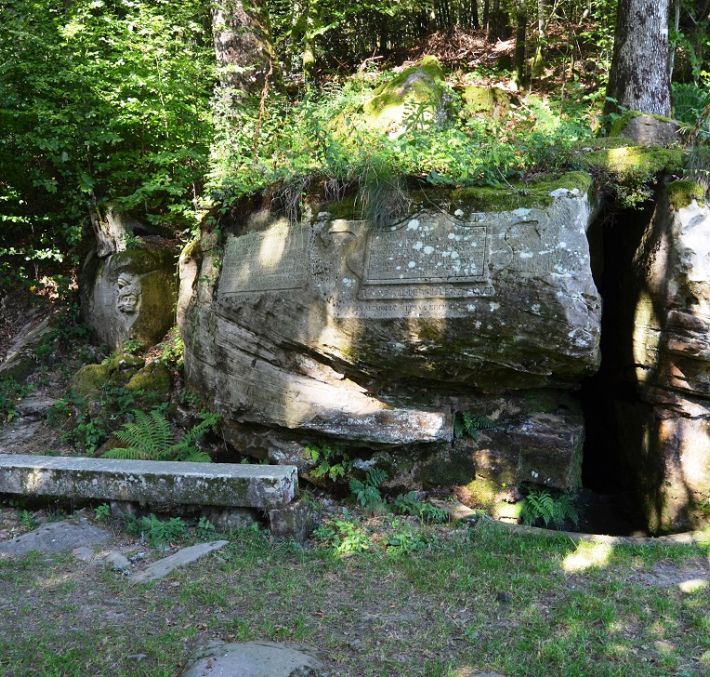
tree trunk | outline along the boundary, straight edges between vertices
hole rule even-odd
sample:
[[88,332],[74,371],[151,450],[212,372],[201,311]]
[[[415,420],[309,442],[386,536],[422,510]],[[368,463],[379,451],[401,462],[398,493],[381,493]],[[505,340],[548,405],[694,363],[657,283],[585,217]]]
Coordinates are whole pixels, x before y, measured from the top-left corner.
[[478,0],[471,0],[470,7],[470,27],[473,29],[478,29],[480,26],[479,20],[478,5]]
[[525,0],[515,0],[516,28],[515,63],[516,75],[516,79],[519,84],[525,84],[527,80],[525,57],[526,53],[526,41],[527,13]]
[[264,90],[268,82],[280,82],[280,70],[271,41],[268,14],[264,0],[217,0],[212,8],[213,35],[220,82],[223,87],[231,88],[240,96],[260,95]]
[[607,94],[606,112],[618,111],[620,107],[645,113],[669,116],[671,111],[670,83],[668,75],[668,22],[669,0],[619,0],[613,59]]

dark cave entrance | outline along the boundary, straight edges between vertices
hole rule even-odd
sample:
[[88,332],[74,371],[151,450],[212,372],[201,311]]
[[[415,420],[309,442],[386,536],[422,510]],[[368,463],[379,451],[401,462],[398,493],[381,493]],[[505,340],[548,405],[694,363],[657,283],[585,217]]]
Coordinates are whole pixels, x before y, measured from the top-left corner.
[[625,460],[622,446],[624,419],[619,414],[619,403],[635,404],[638,400],[633,375],[633,337],[635,302],[633,275],[635,254],[653,214],[654,203],[648,202],[641,209],[627,210],[604,209],[588,230],[593,278],[602,298],[601,363],[599,371],[582,385],[580,397],[585,419],[585,440],[583,456],[581,504],[585,531],[624,534],[643,531],[644,523],[638,500],[633,491],[634,472]]

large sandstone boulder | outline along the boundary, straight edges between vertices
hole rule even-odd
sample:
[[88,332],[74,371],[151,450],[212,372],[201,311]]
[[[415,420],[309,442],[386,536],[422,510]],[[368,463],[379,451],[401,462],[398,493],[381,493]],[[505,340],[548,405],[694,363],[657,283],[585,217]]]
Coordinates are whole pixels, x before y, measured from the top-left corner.
[[678,181],[668,186],[659,197],[653,219],[647,228],[636,253],[630,285],[629,313],[633,313],[628,339],[629,348],[622,374],[635,383],[639,402],[624,400],[618,404],[619,427],[623,437],[622,449],[636,481],[636,487],[643,499],[646,517],[654,530],[674,530],[700,525],[707,521],[710,508],[710,253],[710,208],[696,200],[705,193],[689,181]]
[[149,346],[155,344],[174,323],[174,316],[177,288],[175,253],[165,247],[145,246],[112,253],[102,259],[93,253],[85,263],[82,278],[82,312],[87,322],[102,341],[114,350],[119,350],[130,339]]
[[[448,458],[452,473],[439,473],[441,484],[467,484],[481,473],[514,482],[527,480],[567,489],[578,486],[583,424],[577,403],[564,395],[599,366],[600,300],[591,275],[586,231],[591,215],[587,175],[573,174],[518,194],[490,189],[433,193],[413,202],[408,217],[381,227],[360,219],[343,203],[327,205],[311,218],[290,226],[285,219],[262,213],[246,218],[222,239],[205,233],[199,248],[200,270],[182,325],[187,383],[223,414],[225,436],[236,446],[266,458],[275,447],[291,463],[304,445],[322,440],[349,449],[386,450],[420,483],[438,482],[431,460]],[[473,420],[486,420],[479,433],[454,438],[455,421],[465,413]]]

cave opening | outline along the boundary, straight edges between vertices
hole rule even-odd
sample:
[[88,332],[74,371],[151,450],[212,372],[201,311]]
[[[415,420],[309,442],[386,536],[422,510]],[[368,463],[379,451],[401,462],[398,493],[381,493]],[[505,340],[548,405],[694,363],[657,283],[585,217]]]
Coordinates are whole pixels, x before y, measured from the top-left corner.
[[624,534],[644,531],[644,520],[639,501],[633,490],[634,482],[633,471],[624,461],[622,428],[626,423],[618,411],[621,403],[635,404],[638,400],[634,378],[633,341],[635,298],[633,283],[634,257],[653,213],[654,203],[650,202],[637,209],[614,209],[613,205],[602,210],[588,230],[592,271],[595,283],[602,298],[601,363],[599,370],[584,382],[580,394],[585,421],[585,440],[583,453],[581,505],[585,530],[592,532]]

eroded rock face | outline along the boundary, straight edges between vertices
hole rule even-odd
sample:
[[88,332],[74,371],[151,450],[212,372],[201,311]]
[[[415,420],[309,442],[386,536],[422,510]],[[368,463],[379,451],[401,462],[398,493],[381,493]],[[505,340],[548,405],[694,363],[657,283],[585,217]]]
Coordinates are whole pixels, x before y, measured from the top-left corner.
[[[208,236],[203,238],[201,271],[182,328],[187,380],[225,415],[225,432],[240,450],[251,429],[266,447],[279,437],[289,458],[298,455],[294,447],[319,437],[367,448],[390,448],[410,455],[428,449],[437,453],[453,444],[455,411],[484,415],[481,396],[539,389],[553,393],[574,389],[584,376],[596,370],[599,359],[600,301],[591,276],[586,231],[591,214],[586,188],[551,188],[543,205],[498,212],[481,212],[462,195],[448,194],[413,205],[409,217],[383,227],[350,217],[336,218],[340,203],[295,226],[263,214],[242,225],[242,235],[229,234],[222,248]],[[545,422],[542,409],[529,405],[500,425],[517,430],[531,451],[501,451],[502,440],[512,435],[481,435],[481,448],[508,459],[504,462],[514,476],[535,473],[550,479],[549,486],[574,487],[571,468],[578,468],[584,426],[576,410],[570,420],[575,432],[560,446],[559,465],[554,472],[528,464],[535,447],[549,443],[550,422]],[[469,450],[464,480],[474,480],[477,456]]]
[[[625,376],[635,383],[641,402],[636,404],[626,402],[619,405],[619,426],[626,438],[622,448],[628,450],[627,462],[637,476],[637,488],[644,499],[646,515],[652,528],[675,530],[703,524],[707,519],[707,507],[710,503],[710,256],[707,251],[710,240],[710,208],[700,205],[692,197],[685,201],[677,201],[677,191],[671,183],[667,192],[660,196],[653,219],[646,231],[637,252],[633,270],[637,271],[633,284],[634,316]],[[668,200],[669,193],[676,201],[675,208]]]
[[172,252],[163,248],[141,248],[116,252],[102,259],[92,255],[84,266],[82,297],[82,310],[87,321],[102,341],[115,350],[119,350],[127,340],[132,339],[151,346],[158,341],[173,324],[177,287],[175,272],[175,258]]

